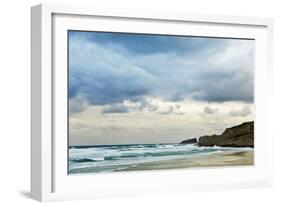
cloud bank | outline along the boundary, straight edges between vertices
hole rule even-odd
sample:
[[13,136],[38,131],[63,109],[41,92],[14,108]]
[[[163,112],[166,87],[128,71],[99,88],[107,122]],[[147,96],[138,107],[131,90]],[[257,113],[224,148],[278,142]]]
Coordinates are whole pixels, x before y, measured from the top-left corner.
[[70,83],[69,94],[70,99],[74,101],[80,96],[79,103],[86,104],[80,101],[82,97],[89,105],[104,105],[121,103],[127,100],[135,102],[143,101],[145,97],[150,96],[160,98],[164,101],[169,101],[178,102],[188,99],[210,102],[223,102],[232,101],[253,102],[253,51],[254,41],[250,40],[241,40],[210,38],[182,37],[159,36],[153,35],[141,35],[87,32],[70,32],[69,45],[69,81]]

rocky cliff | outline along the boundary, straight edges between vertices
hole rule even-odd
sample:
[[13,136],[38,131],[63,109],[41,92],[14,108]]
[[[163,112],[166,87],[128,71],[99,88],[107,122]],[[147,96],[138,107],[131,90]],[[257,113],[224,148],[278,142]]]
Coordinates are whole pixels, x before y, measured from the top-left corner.
[[196,144],[197,143],[197,139],[195,138],[191,138],[193,139],[188,139],[181,142],[179,143],[182,144]]
[[220,135],[202,136],[200,137],[198,142],[198,146],[211,146],[232,147],[254,147],[254,122],[252,121],[250,122],[246,122],[236,126],[229,128],[228,128]]

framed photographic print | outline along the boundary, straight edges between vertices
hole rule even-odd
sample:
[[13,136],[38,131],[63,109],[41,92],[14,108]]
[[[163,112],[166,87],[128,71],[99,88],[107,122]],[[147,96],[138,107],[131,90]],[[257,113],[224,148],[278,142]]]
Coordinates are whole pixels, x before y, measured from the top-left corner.
[[272,177],[272,135],[268,130],[267,110],[270,106],[270,90],[272,74],[272,20],[267,18],[215,16],[175,13],[153,13],[142,11],[128,11],[46,4],[33,7],[31,11],[32,17],[32,110],[31,193],[33,198],[42,201],[104,197],[155,193],[200,191],[218,189],[270,186]]

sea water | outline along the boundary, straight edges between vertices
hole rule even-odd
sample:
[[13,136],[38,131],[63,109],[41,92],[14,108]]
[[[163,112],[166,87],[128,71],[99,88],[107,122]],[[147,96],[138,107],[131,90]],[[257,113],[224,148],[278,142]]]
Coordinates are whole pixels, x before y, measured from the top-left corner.
[[87,173],[110,172],[118,171],[136,165],[143,163],[165,160],[178,159],[178,158],[191,157],[206,155],[223,152],[244,151],[250,150],[250,148],[216,147],[218,146],[210,147],[200,147],[195,145],[189,144],[130,144],[126,145],[107,145],[85,146],[73,146],[69,147],[69,174],[80,173]]

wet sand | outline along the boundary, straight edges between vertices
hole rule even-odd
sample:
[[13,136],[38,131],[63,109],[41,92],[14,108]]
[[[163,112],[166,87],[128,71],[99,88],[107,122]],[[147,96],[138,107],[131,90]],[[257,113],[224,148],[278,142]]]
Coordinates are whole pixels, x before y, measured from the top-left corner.
[[147,170],[170,169],[191,168],[202,167],[225,166],[251,165],[255,164],[254,163],[254,151],[244,151],[242,152],[228,152],[220,153],[216,154],[204,155],[197,157],[190,157],[175,159],[152,162],[133,165],[125,169],[119,170],[117,171],[130,171]]

